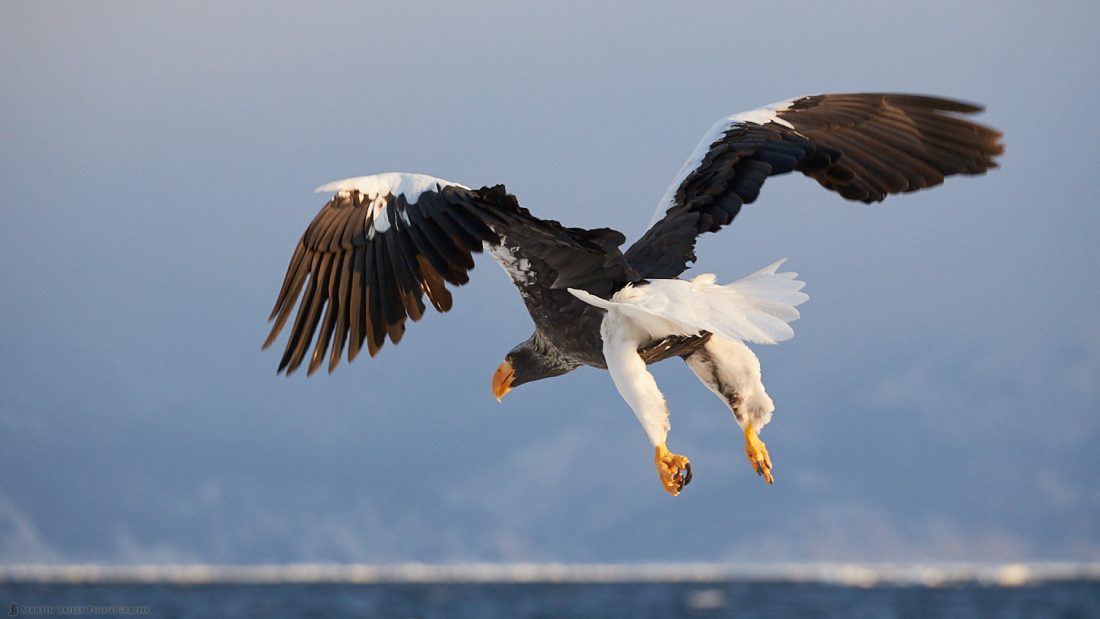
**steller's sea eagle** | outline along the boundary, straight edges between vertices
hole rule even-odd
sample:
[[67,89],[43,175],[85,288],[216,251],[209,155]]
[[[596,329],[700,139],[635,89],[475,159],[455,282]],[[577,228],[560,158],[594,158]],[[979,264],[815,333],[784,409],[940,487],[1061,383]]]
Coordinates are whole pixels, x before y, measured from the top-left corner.
[[694,261],[696,236],[729,225],[744,204],[754,202],[766,177],[798,171],[845,198],[866,203],[940,184],[948,176],[981,174],[997,165],[993,158],[1003,152],[1000,132],[961,118],[983,108],[968,103],[920,95],[860,93],[800,97],[722,119],[703,138],[659,202],[655,224],[623,253],[624,234],[609,228],[572,228],[534,216],[500,185],[475,189],[426,175],[392,173],[346,179],[322,185],[317,192],[335,192],[298,241],[270,318],[274,323],[264,348],[273,343],[297,304],[297,312],[278,370],[290,374],[308,357],[310,375],[327,360],[330,373],[346,350],[349,363],[364,346],[373,357],[388,338],[396,345],[404,334],[406,317],[418,321],[425,311],[424,297],[440,313],[451,309],[453,299],[445,284],[465,285],[475,252],[488,251],[516,284],[535,325],[534,333],[508,353],[492,377],[492,392],[498,400],[520,384],[567,373],[583,365],[608,369],[618,391],[635,412],[655,450],[655,462],[663,489],[676,496],[692,478],[688,458],[667,450],[668,408],[646,364],[678,356],[731,410],[744,435],[746,454],[756,472],[772,484],[771,459],[757,432],[770,421],[775,406],[763,387],[758,359],[744,342],[772,344],[794,336],[788,323],[800,317],[796,306],[808,299],[794,273],[778,271],[782,260],[731,284],[720,285],[710,273],[685,281],[677,278]]

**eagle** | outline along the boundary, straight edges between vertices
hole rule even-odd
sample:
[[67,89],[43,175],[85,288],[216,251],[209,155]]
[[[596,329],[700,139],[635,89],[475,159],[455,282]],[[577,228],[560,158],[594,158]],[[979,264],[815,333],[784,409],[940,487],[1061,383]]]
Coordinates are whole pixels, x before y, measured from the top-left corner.
[[730,409],[744,436],[746,457],[757,474],[773,484],[772,461],[759,435],[775,408],[762,383],[760,363],[746,343],[773,344],[794,336],[790,323],[799,317],[797,306],[809,299],[795,273],[780,271],[782,259],[733,283],[721,284],[713,273],[682,280],[679,276],[695,261],[696,238],[732,223],[744,204],[754,203],[766,178],[797,171],[848,200],[870,203],[941,184],[947,176],[984,174],[1003,152],[1000,132],[966,119],[984,108],[956,100],[911,94],[858,93],[803,96],[722,118],[703,137],[661,198],[650,228],[623,252],[624,234],[612,228],[583,229],[534,216],[501,184],[476,189],[424,174],[386,173],[334,181],[316,189],[333,194],[298,240],[269,319],[273,323],[263,348],[271,346],[298,307],[277,372],[290,374],[307,361],[310,376],[326,362],[330,373],[345,354],[349,364],[364,348],[373,358],[388,340],[400,343],[408,320],[419,321],[429,304],[440,313],[452,308],[451,286],[467,284],[475,252],[488,252],[516,285],[534,324],[534,333],[510,350],[492,376],[491,389],[497,400],[522,384],[569,373],[582,365],[608,370],[617,390],[638,418],[652,446],[662,489],[676,497],[693,478],[689,458],[668,450],[669,410],[647,365],[677,356]]

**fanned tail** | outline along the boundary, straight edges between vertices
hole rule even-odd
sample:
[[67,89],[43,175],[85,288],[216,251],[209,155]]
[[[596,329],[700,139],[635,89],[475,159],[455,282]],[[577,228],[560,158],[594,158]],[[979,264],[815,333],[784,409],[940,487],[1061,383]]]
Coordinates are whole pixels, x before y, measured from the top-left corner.
[[789,324],[800,317],[800,312],[795,308],[809,299],[808,295],[801,291],[806,283],[797,279],[796,272],[777,272],[786,261],[785,257],[731,284],[715,286],[718,290],[708,290],[705,295],[718,315],[732,319],[733,324],[729,326],[735,330],[739,327],[737,318],[743,316],[744,321],[755,327],[755,337],[741,338],[758,343],[772,344],[789,339],[795,334]]
[[789,324],[801,316],[796,308],[810,297],[801,291],[805,285],[794,272],[778,272],[785,258],[730,284],[716,285],[714,274],[702,274],[690,281],[666,279],[653,280],[644,285],[628,286],[618,292],[609,301],[579,290],[569,289],[573,294],[585,302],[609,311],[620,311],[641,328],[653,334],[693,334],[703,331],[719,334],[731,339],[770,344],[790,339],[794,333]]

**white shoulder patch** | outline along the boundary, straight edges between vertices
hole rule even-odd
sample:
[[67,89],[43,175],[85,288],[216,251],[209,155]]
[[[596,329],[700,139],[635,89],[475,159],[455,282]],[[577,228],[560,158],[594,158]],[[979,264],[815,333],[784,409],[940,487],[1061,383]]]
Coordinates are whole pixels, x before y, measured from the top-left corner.
[[453,186],[469,189],[461,184],[426,175],[406,173],[386,173],[350,178],[329,182],[319,187],[314,191],[319,193],[357,190],[371,200],[391,195],[395,196],[403,194],[410,205],[416,203],[420,195],[426,191],[436,191],[438,187]]
[[772,122],[794,129],[793,125],[778,116],[777,112],[787,110],[796,99],[790,99],[770,104],[750,111],[742,112],[730,116],[725,120],[729,121],[730,126],[737,123],[746,122],[761,124]]
[[[388,218],[384,215],[390,196],[404,195],[408,205],[414,205],[425,191],[437,191],[440,187],[453,186],[469,189],[460,184],[427,175],[406,173],[385,173],[376,175],[356,177],[329,182],[315,189],[316,193],[329,192],[345,193],[358,190],[369,202],[369,216],[372,222],[372,226],[367,238],[373,238],[374,234],[386,232],[390,226]],[[401,218],[408,224],[408,216],[400,211]]]
[[748,122],[763,125],[772,122],[794,129],[790,123],[778,117],[777,112],[788,109],[796,98],[770,104],[750,111],[737,113],[722,119],[713,125],[703,137],[678,172],[657,205],[657,209],[647,228],[652,226],[673,206],[676,193],[683,181],[700,165],[713,144],[735,125]]
[[506,237],[500,236],[500,245],[491,245],[483,242],[483,249],[488,252],[516,284],[525,285],[533,283],[537,278],[528,258],[517,257],[509,248],[505,246]]

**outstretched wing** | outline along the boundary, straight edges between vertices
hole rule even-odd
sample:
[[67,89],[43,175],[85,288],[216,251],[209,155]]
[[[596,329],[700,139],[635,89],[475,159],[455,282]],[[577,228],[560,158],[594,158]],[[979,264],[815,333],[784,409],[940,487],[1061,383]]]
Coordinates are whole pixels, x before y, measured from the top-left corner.
[[643,277],[670,278],[681,274],[695,258],[694,248],[697,235],[716,231],[733,220],[743,204],[754,202],[766,177],[798,170],[845,198],[869,203],[883,200],[889,194],[912,191],[941,184],[945,177],[957,174],[981,174],[997,165],[993,158],[1003,152],[1000,132],[959,117],[981,111],[981,106],[940,98],[902,94],[865,93],[806,96],[721,119],[704,137],[660,201],[655,218],[661,217],[626,253],[627,260]]
[[291,373],[303,362],[316,337],[307,372],[316,372],[328,354],[330,372],[338,365],[346,343],[349,363],[364,346],[373,357],[388,338],[396,345],[404,335],[406,317],[418,321],[425,311],[424,296],[437,311],[446,312],[452,307],[452,297],[445,284],[463,285],[474,265],[472,254],[488,247],[513,278],[525,299],[538,297],[544,288],[552,288],[580,287],[600,295],[616,279],[634,279],[617,247],[623,240],[619,233],[564,228],[556,222],[534,218],[501,185],[473,190],[449,181],[422,175],[392,173],[337,181],[317,190],[337,192],[319,212],[298,242],[269,320],[275,321],[263,348],[270,346],[298,307],[279,369]]

